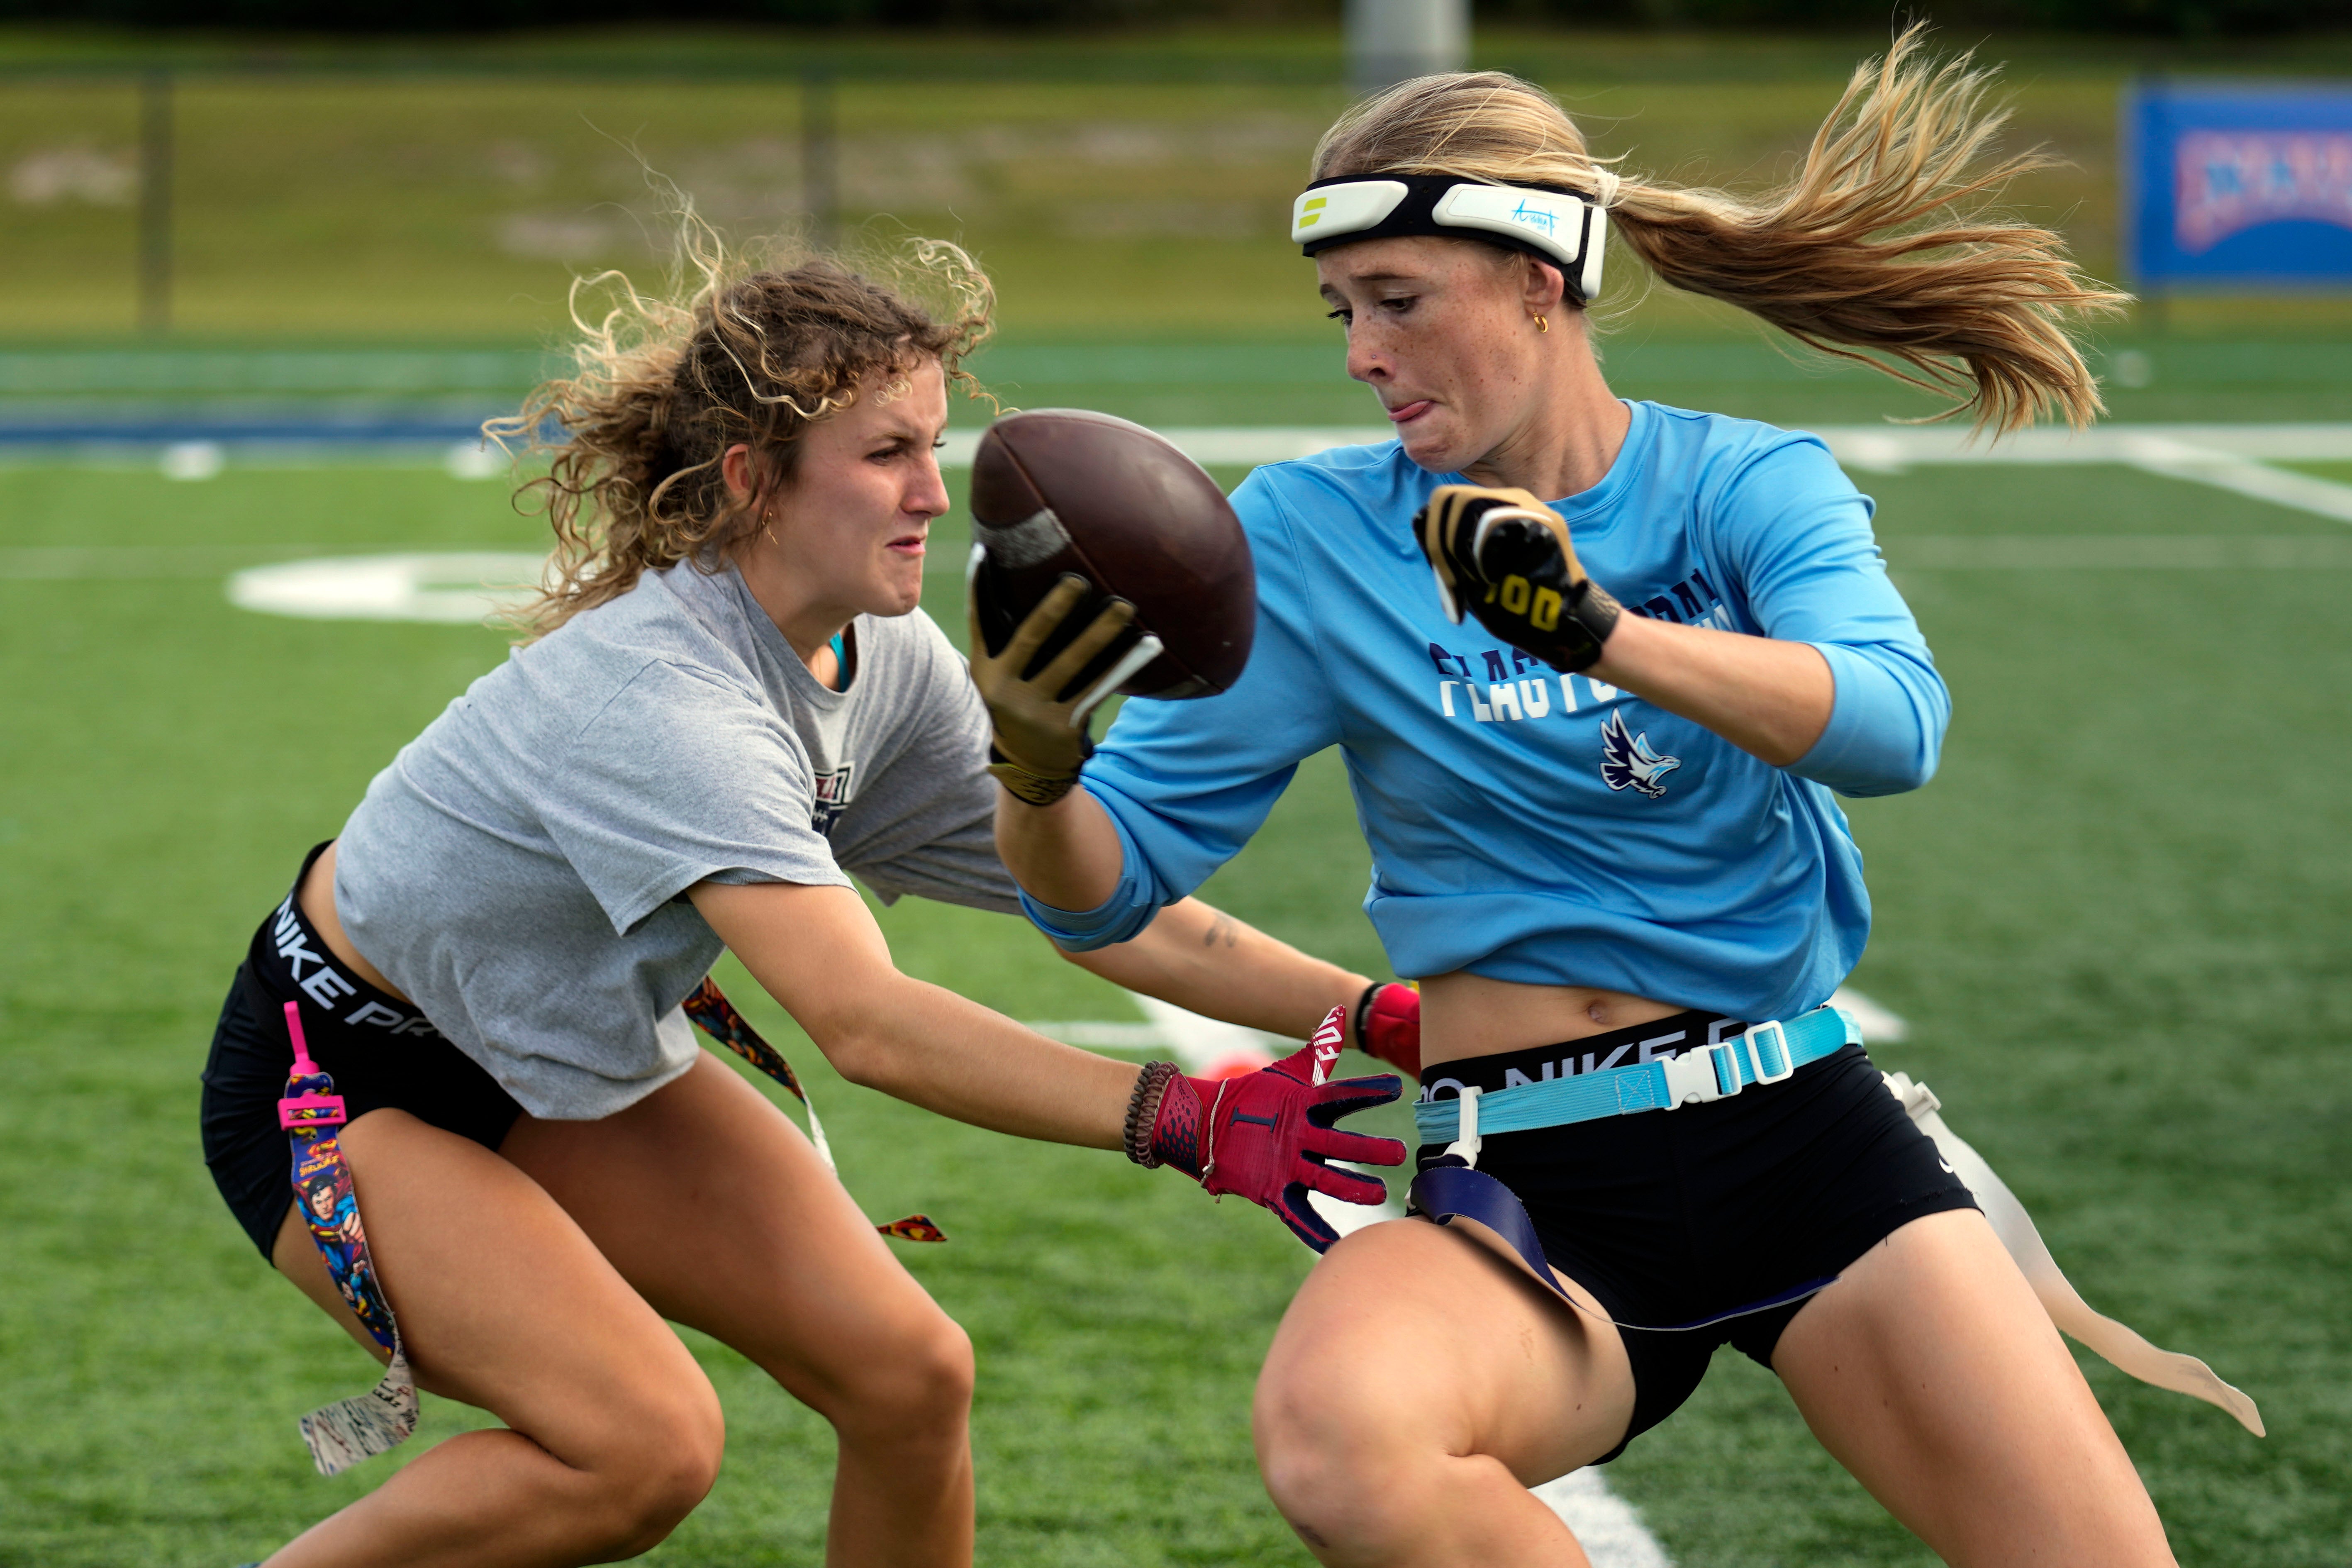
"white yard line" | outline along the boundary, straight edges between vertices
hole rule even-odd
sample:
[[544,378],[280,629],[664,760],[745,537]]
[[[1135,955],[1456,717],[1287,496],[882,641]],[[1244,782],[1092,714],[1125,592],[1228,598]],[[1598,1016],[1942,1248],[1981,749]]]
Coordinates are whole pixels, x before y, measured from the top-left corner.
[[1130,993],[1131,1000],[1158,1034],[1160,1041],[1188,1073],[1205,1075],[1214,1068],[1238,1067],[1247,1071],[1272,1063],[1278,1049],[1286,1054],[1297,1045],[1269,1034],[1197,1015],[1160,999]]
[[1971,437],[1965,428],[1947,426],[1830,426],[1812,427],[1843,460],[1863,468],[1895,469],[1913,465],[1992,463],[2009,465],[2117,463],[2136,466],[2181,451],[2205,452],[2255,461],[2352,461],[2352,424],[2289,424],[2249,425],[2114,423],[2075,432],[2048,426],[2021,431],[1996,441]]
[[[2352,461],[2352,424],[2197,425],[2104,425],[2081,433],[2036,428],[1995,441],[1971,440],[1964,429],[1836,425],[1817,429],[1842,463],[1852,468],[1898,473],[1916,466],[2115,464],[2203,485],[2341,522],[2352,522],[2352,485],[2270,466],[2284,461]],[[1893,544],[1897,570],[1999,565],[2010,553],[2032,567],[2255,566],[2299,569],[2344,565],[2315,540],[2247,539],[2226,560],[2218,552],[2224,538],[2016,535],[1923,540]],[[342,566],[287,563],[275,589],[249,578],[238,599],[289,614],[381,618],[473,619],[462,602],[478,582],[468,563],[453,581],[445,570],[458,555],[418,553]],[[67,547],[0,550],[0,580],[203,576],[222,555],[252,556],[244,546]],[[1203,465],[1236,468],[1291,459],[1335,447],[1386,440],[1391,433],[1375,428],[1321,426],[1244,427],[1172,427],[1161,433]],[[178,478],[208,478],[221,471],[226,449],[213,443],[184,443],[163,449],[163,468]],[[462,444],[446,454],[452,470],[474,478],[499,471],[485,453]],[[969,467],[980,438],[977,429],[950,432],[940,459],[948,467]],[[499,562],[496,582],[535,581],[536,566],[519,556]],[[344,571],[369,574],[371,584],[323,581]],[[931,570],[961,573],[963,562],[941,558]],[[296,578],[309,579],[316,594],[296,591]],[[314,596],[318,607],[296,607]]]
[[[1850,467],[1895,473],[1916,466],[1955,464],[2117,464],[2221,489],[2340,521],[2352,521],[2352,486],[2270,467],[2273,461],[2352,461],[2352,425],[2112,425],[2075,433],[2048,428],[2024,431],[1995,442],[1970,439],[1964,429],[1873,426],[1818,427],[1841,462]],[[1202,465],[1236,467],[1287,460],[1335,447],[1386,441],[1392,433],[1376,428],[1302,427],[1174,427],[1161,433]],[[969,464],[977,435],[952,435],[942,462]]]
[[2225,452],[2179,446],[2149,454],[2135,464],[2145,471],[2200,483],[2340,521],[2352,522],[2352,486],[2274,467]]
[[1845,1010],[1861,1028],[1867,1043],[1901,1044],[1909,1037],[1909,1026],[1906,1021],[1867,995],[1849,987],[1840,987],[1830,999],[1831,1004]]
[[1897,535],[1881,542],[1889,567],[1898,574],[1943,570],[2017,570],[2035,572],[2087,570],[2309,571],[2352,569],[2352,532],[2315,532],[2300,534],[2007,534]]
[[1553,1510],[1573,1532],[1595,1568],[1673,1568],[1673,1563],[1661,1543],[1643,1525],[1637,1509],[1608,1489],[1601,1471],[1588,1467],[1532,1489],[1534,1495]]
[[2352,486],[2268,466],[2276,461],[2352,461],[2352,424],[2303,425],[2107,425],[2079,432],[2043,428],[2021,432],[1997,442],[1970,439],[1964,429],[1829,426],[1817,430],[1843,465],[1895,474],[1915,466],[2116,464],[2223,489],[2339,521],[2352,522]]
[[[1391,439],[1393,430],[1370,427],[1318,426],[1215,426],[1208,427],[1169,427],[1159,432],[1203,466],[1244,467],[1292,460],[1339,447],[1369,444]],[[942,467],[970,467],[980,438],[980,430],[950,430],[939,458]]]
[[[2285,461],[2352,461],[2352,424],[2105,424],[2080,433],[2036,428],[1994,441],[1972,440],[1964,428],[1872,425],[1816,427],[1846,466],[1885,471],[1939,464],[2116,463],[2213,486],[2340,521],[2352,521],[2352,486],[2271,468],[2268,464]],[[407,467],[436,461],[457,478],[495,479],[509,471],[505,458],[471,438],[448,445],[329,437],[313,439],[140,441],[70,445],[56,449],[0,451],[0,464],[80,462],[110,466],[152,462],[173,479],[207,480],[229,467],[302,467],[374,462]],[[1203,466],[1234,468],[1288,460],[1342,446],[1373,444],[1391,438],[1392,430],[1370,426],[1172,426],[1160,432]],[[950,430],[940,457],[945,468],[969,468],[982,432],[976,426]]]
[[[361,598],[378,606],[373,619],[467,619],[443,612],[444,595],[481,581],[519,584],[536,581],[545,561],[522,552],[417,552],[385,546],[286,543],[248,545],[109,545],[0,548],[0,581],[57,582],[218,579],[244,566],[285,584],[308,583],[308,590],[284,592],[306,602],[350,605],[362,577],[375,584]],[[2032,534],[1903,535],[1885,542],[1891,565],[1897,573],[1966,569],[2027,570],[2340,570],[2352,568],[2352,534]],[[2271,500],[2309,489],[2310,511],[2340,500],[2352,515],[2352,489],[2279,470],[2259,469],[2263,483],[2287,481]],[[961,575],[964,563],[935,551],[928,574]],[[433,613],[422,617],[394,612],[418,594],[432,595]],[[453,580],[438,566],[453,555],[465,559],[464,574]],[[484,578],[473,563],[487,557],[494,565]],[[305,614],[289,605],[280,613]]]

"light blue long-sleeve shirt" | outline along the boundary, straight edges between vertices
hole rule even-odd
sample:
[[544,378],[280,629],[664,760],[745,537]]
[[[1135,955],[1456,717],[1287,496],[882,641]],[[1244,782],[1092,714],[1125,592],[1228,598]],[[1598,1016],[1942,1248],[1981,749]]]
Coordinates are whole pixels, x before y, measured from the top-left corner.
[[1773,768],[1702,727],[1583,675],[1564,676],[1444,613],[1409,522],[1433,489],[1461,478],[1420,470],[1393,441],[1258,468],[1233,497],[1257,563],[1259,617],[1250,666],[1231,691],[1207,700],[1128,702],[1083,779],[1116,826],[1125,856],[1120,884],[1100,909],[1072,913],[1024,900],[1031,919],[1066,949],[1125,941],[1241,849],[1307,755],[1339,744],[1374,865],[1365,907],[1399,974],[1425,977],[1461,969],[1507,981],[1602,987],[1750,1019],[1792,1016],[1822,1003],[1862,954],[1871,915],[1858,852],[1830,790],[1863,796],[1916,789],[1933,773],[1950,702],[1914,618],[1887,577],[1870,529],[1871,508],[1817,438],[1746,421],[1635,402],[1623,449],[1598,486],[1559,503],[1584,568],[1633,615],[1812,644],[1834,674],[1835,706],[1818,743],[1789,768]]

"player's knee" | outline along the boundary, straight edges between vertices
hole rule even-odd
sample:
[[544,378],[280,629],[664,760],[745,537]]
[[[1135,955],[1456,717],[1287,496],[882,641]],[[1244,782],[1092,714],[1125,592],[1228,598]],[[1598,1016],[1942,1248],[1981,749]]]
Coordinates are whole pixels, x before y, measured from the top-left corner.
[[1253,1430],[1261,1458],[1312,1463],[1321,1455],[1342,1458],[1364,1457],[1368,1449],[1391,1442],[1392,1434],[1412,1428],[1413,1411],[1388,1378],[1354,1376],[1327,1355],[1286,1355],[1280,1343],[1261,1372],[1253,1401]]
[[1384,1547],[1411,1538],[1417,1499],[1425,1489],[1427,1466],[1440,1456],[1414,1454],[1401,1437],[1412,1424],[1333,1380],[1305,1388],[1279,1377],[1261,1381],[1254,1415],[1254,1428],[1264,1482],[1276,1508],[1307,1544],[1335,1560],[1378,1562]]
[[1296,1533],[1328,1562],[1370,1564],[1410,1558],[1412,1545],[1418,1538],[1430,1481],[1429,1466],[1378,1444],[1305,1444],[1262,1451],[1261,1465],[1269,1497]]
[[837,1429],[864,1442],[902,1447],[961,1446],[975,1382],[974,1354],[967,1332],[943,1313],[933,1313],[896,1338],[887,1352],[871,1359],[829,1415]]
[[604,1482],[597,1521],[609,1560],[637,1555],[662,1542],[707,1495],[717,1479],[725,1447],[723,1422],[715,1394],[705,1385],[674,1399],[629,1413],[625,1444],[603,1468]]

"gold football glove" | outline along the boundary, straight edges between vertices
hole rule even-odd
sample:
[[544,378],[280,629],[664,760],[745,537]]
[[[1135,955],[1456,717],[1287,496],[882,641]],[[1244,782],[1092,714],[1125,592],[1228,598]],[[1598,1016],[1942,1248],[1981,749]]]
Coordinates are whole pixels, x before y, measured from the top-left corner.
[[1413,521],[1416,538],[1432,566],[1442,606],[1448,617],[1458,625],[1465,609],[1496,637],[1563,671],[1584,670],[1596,662],[1622,610],[1617,601],[1582,573],[1565,521],[1525,489],[1454,485],[1438,488]]
[[997,655],[988,653],[976,605],[968,599],[971,673],[992,718],[992,735],[990,770],[1013,795],[1034,805],[1048,805],[1072,789],[1092,748],[1087,726],[1093,710],[1122,682],[1162,652],[1159,638],[1146,636],[1099,679],[1075,694],[1064,695],[1097,655],[1128,631],[1136,613],[1129,602],[1115,598],[1068,644],[1034,673],[1028,668],[1090,588],[1085,578],[1066,574],[1024,619]]

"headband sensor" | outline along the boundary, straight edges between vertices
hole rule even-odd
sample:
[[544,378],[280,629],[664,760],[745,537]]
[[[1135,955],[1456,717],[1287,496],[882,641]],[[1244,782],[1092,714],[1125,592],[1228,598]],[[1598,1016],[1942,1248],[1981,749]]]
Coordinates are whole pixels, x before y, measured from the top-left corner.
[[1483,239],[1525,252],[1559,268],[1575,304],[1588,304],[1600,291],[1606,228],[1605,210],[1582,194],[1562,189],[1465,182],[1453,175],[1402,175],[1318,181],[1299,195],[1294,204],[1291,237],[1307,258],[1344,242],[1414,236]]

